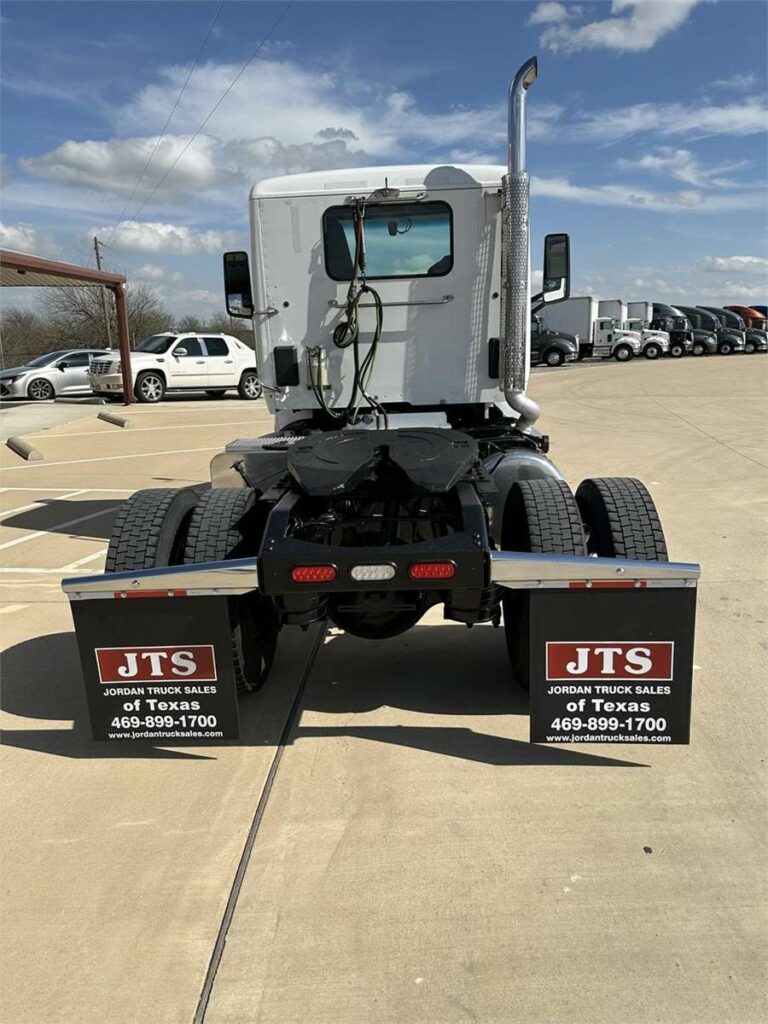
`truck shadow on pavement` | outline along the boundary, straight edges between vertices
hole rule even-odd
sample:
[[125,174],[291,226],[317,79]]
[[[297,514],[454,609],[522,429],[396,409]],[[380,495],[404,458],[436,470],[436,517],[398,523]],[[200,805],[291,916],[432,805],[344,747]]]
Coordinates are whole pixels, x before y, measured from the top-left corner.
[[[482,626],[470,632],[457,626],[417,626],[405,636],[377,642],[365,641],[336,632],[327,637],[312,668],[296,722],[285,737],[290,701],[298,686],[298,674],[283,679],[280,661],[263,691],[240,699],[241,739],[187,750],[169,743],[170,749],[147,742],[111,743],[92,739],[75,635],[71,632],[36,637],[11,647],[0,656],[3,685],[0,697],[1,710],[21,718],[73,722],[72,727],[2,730],[2,744],[77,759],[216,759],[218,748],[232,746],[268,746],[334,737],[348,737],[412,748],[433,754],[502,767],[529,766],[648,767],[641,763],[586,752],[566,746],[542,746],[460,724],[433,725],[389,724],[348,724],[348,716],[387,708],[386,717],[398,717],[396,711],[469,720],[488,715],[490,729],[503,727],[507,717],[527,715],[528,696],[514,681],[507,661],[503,632]],[[282,713],[264,713],[281,688],[284,692]],[[345,723],[316,724],[317,714],[342,717]]]
[[544,765],[610,767],[648,767],[637,762],[588,753],[572,747],[535,745],[523,740],[474,729],[463,724],[437,725],[388,724],[384,725],[315,725],[305,721],[315,712],[342,716],[372,712],[382,707],[431,716],[442,715],[456,718],[501,717],[501,726],[508,716],[528,716],[528,694],[515,680],[508,662],[504,630],[482,625],[471,630],[452,624],[437,626],[421,625],[398,637],[381,641],[362,640],[333,629],[317,659],[302,702],[302,712],[306,713],[292,733],[291,741],[325,737],[352,737],[413,748],[445,756],[499,766]]
[[62,500],[52,499],[4,519],[2,525],[6,527],[37,532],[65,533],[70,536],[109,540],[114,516],[123,500],[80,500],[76,499]]

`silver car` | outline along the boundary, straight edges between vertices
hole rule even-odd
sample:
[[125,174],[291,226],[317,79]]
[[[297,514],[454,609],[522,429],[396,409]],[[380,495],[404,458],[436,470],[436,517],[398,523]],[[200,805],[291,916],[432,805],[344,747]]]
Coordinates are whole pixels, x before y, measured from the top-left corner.
[[87,375],[91,359],[105,354],[105,350],[83,349],[57,350],[37,357],[24,366],[0,371],[0,397],[5,398],[15,397],[36,400],[46,400],[61,395],[89,394],[91,390]]

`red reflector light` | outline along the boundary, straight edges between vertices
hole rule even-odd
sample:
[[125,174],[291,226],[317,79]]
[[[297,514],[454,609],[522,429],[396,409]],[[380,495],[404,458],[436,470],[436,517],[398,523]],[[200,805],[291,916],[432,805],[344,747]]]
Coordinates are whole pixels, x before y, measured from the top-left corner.
[[412,579],[417,580],[437,580],[450,579],[455,575],[456,567],[452,562],[422,562],[420,563],[413,563],[409,568],[409,574]]
[[334,581],[338,572],[333,565],[311,565],[309,566],[296,566],[291,571],[291,577],[294,582],[299,583],[320,583]]

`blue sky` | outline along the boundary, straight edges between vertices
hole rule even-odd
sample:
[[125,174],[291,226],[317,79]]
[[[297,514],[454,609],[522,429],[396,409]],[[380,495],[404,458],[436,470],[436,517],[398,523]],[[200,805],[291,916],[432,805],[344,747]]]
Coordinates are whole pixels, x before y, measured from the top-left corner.
[[[148,2],[31,3],[5,0],[2,19],[3,163],[2,245],[90,263],[89,236],[99,233],[110,265],[158,288],[177,314],[221,308],[220,253],[247,244],[247,190],[260,177],[300,170],[387,163],[503,162],[505,150],[505,94],[510,75],[530,53],[539,55],[539,78],[529,96],[534,254],[547,230],[570,231],[576,291],[612,297],[721,302],[767,302],[766,139],[767,6],[759,0],[615,0],[611,3],[509,2],[354,3]],[[282,18],[270,39],[172,170],[171,165],[281,12]],[[207,34],[206,43],[175,110],[174,105]]]

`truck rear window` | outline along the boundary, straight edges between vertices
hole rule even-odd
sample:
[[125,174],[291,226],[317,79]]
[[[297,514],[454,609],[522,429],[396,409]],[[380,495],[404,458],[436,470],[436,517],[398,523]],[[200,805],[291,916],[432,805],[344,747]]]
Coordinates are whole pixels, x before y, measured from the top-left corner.
[[[366,276],[371,279],[409,278],[447,275],[453,266],[452,229],[451,208],[445,202],[391,203],[368,206],[365,211],[364,228],[366,263]],[[326,271],[333,280],[348,281],[352,277],[355,248],[353,212],[350,206],[338,206],[327,209],[323,218],[323,230]]]

